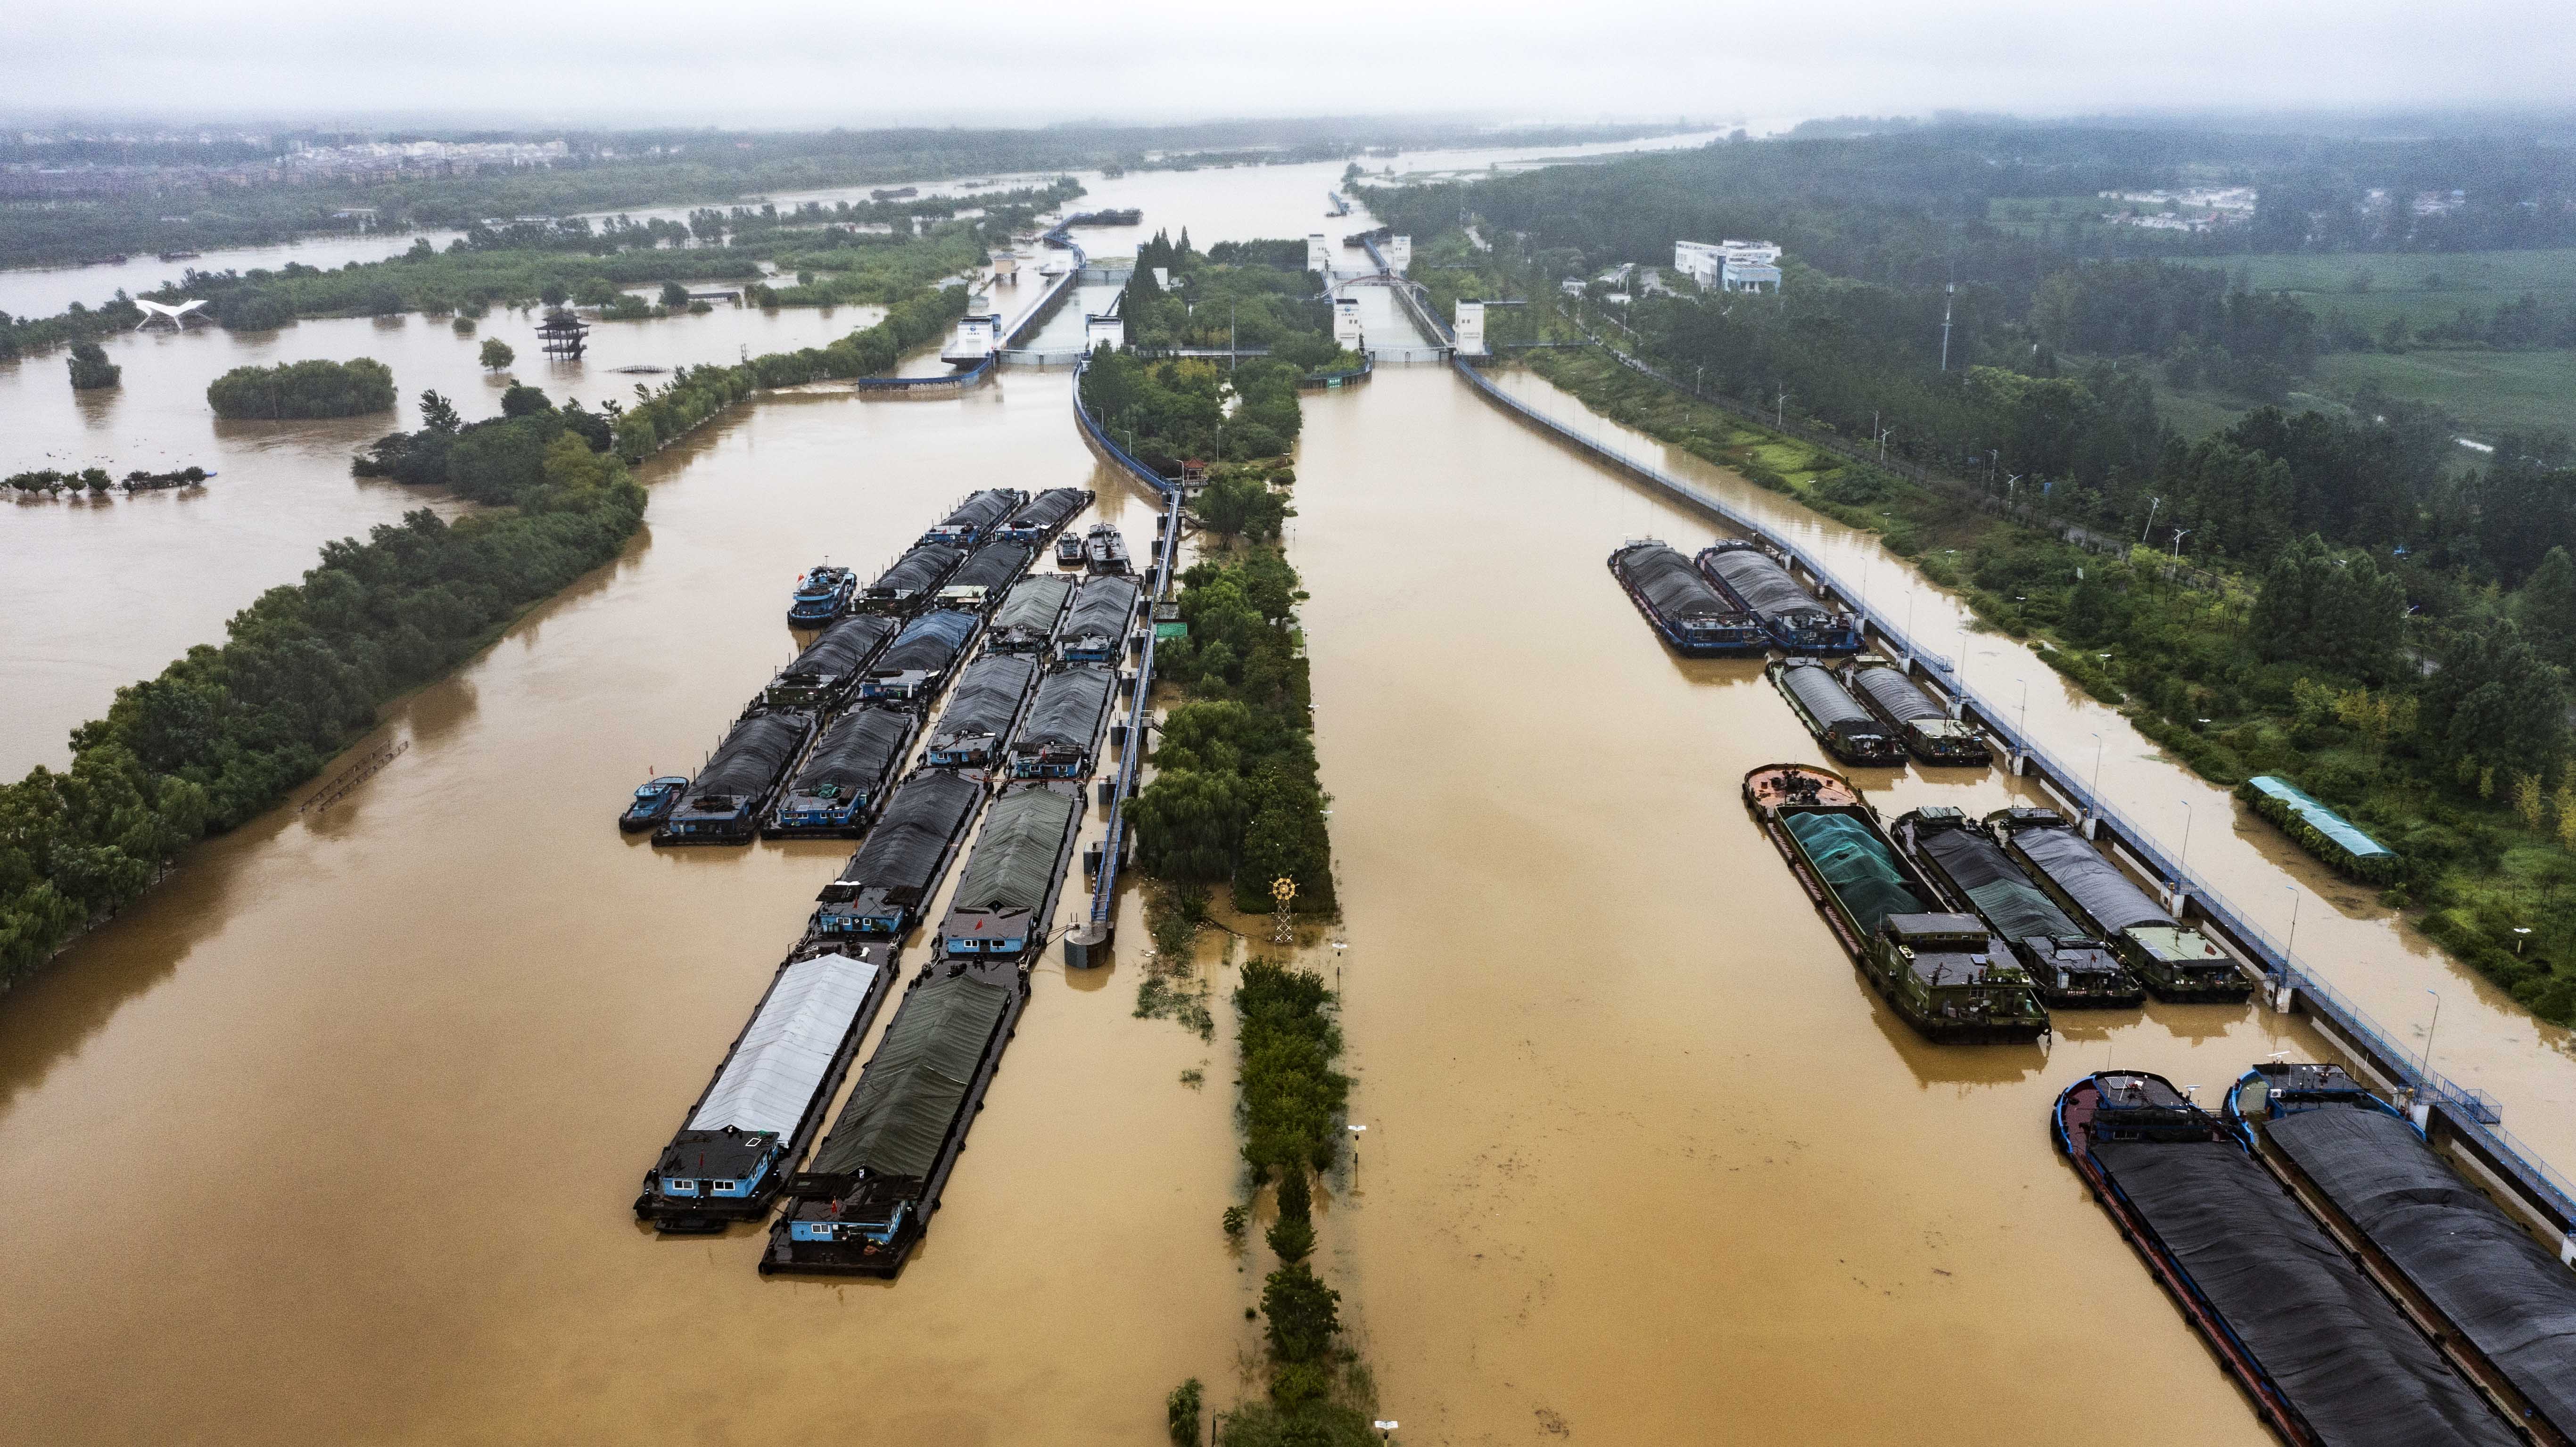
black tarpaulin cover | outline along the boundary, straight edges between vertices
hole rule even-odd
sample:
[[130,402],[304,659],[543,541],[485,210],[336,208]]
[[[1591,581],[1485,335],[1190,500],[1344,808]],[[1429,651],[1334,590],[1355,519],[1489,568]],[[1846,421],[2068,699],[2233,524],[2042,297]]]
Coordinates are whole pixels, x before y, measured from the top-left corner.
[[970,1083],[1007,1009],[1009,989],[965,974],[935,978],[910,990],[812,1164],[814,1173],[855,1174],[864,1170],[881,1177],[926,1180],[936,1163],[940,1146],[956,1121]]
[[1048,575],[1024,579],[1012,587],[993,616],[992,627],[996,633],[1019,632],[1042,634],[1051,630],[1073,586],[1073,580],[1061,575]]
[[1054,529],[1071,519],[1092,501],[1093,495],[1085,490],[1069,488],[1049,488],[1038,493],[1012,515],[1007,525],[1014,528]]
[[718,795],[740,797],[757,796],[768,790],[788,768],[805,739],[810,717],[799,713],[764,713],[738,721],[690,785],[687,797],[692,800]]
[[1090,636],[1120,637],[1127,631],[1135,616],[1139,585],[1130,577],[1111,575],[1089,577],[1081,584],[1060,635],[1068,639]]
[[962,549],[943,543],[926,543],[915,546],[894,563],[869,586],[869,593],[916,593],[936,586],[957,566],[964,556]]
[[1030,687],[1038,665],[1035,659],[1026,654],[998,654],[987,652],[962,672],[930,736],[935,744],[980,735],[1002,736],[1011,726]]
[[982,800],[982,785],[951,773],[919,773],[895,787],[866,840],[847,863],[833,891],[852,893],[869,888],[886,888],[892,903],[921,903],[936,888],[940,866],[952,839],[957,836]]
[[945,587],[981,586],[989,589],[1003,586],[1026,569],[1034,552],[1028,545],[997,540],[978,547],[946,582]]
[[896,628],[896,621],[879,615],[852,615],[833,624],[791,663],[782,676],[816,678],[829,676],[844,677],[856,671]]
[[1112,672],[1104,667],[1081,665],[1059,670],[1042,678],[1027,715],[1023,720],[1013,746],[1016,751],[1033,752],[1048,746],[1090,749],[1100,730],[1112,684]]
[[1925,828],[1917,825],[1915,844],[1938,863],[1943,872],[1968,895],[1991,928],[2007,940],[2084,938],[2086,933],[2063,913],[1987,835],[1970,828]]
[[1769,617],[1825,612],[1825,607],[1767,555],[1750,548],[1714,548],[1701,554],[1747,606]]
[[1891,717],[1901,722],[1913,722],[1944,718],[1948,715],[1897,667],[1875,666],[1854,670],[1855,685]]
[[1054,881],[1064,870],[1068,822],[1079,806],[1078,795],[1037,783],[1008,787],[993,803],[950,907],[1036,910],[1043,904]]
[[1005,518],[1027,497],[1017,489],[982,489],[973,493],[937,526],[944,527],[972,527],[980,529],[994,525]]
[[822,798],[821,789],[832,786],[835,798],[846,799],[881,788],[884,780],[900,765],[913,728],[913,716],[900,710],[861,707],[844,714],[826,729],[792,782],[791,793]]
[[1860,727],[1876,733],[1881,731],[1879,724],[1822,664],[1792,662],[1778,670],[1782,686],[1792,692],[1821,726],[1829,730],[1838,727]]
[[2576,1275],[2438,1157],[2405,1121],[2374,1110],[2330,1106],[2287,1115],[2268,1124],[2269,1137],[2549,1420],[2563,1432],[2576,1431]]
[[2042,873],[2074,899],[2102,930],[2112,934],[2142,924],[2171,924],[2173,920],[2074,829],[2066,827],[2033,827],[2013,831],[2012,839]]
[[2472,1388],[2269,1174],[2230,1141],[2096,1143],[2092,1151],[2166,1249],[2215,1307],[2227,1325],[2327,1447],[2426,1447],[2426,1443],[2508,1447],[2517,1440]]
[[1741,611],[1726,600],[1691,565],[1679,551],[1660,543],[1623,549],[1614,560],[1620,574],[1643,594],[1657,613],[1669,620],[1731,619],[1741,616]]
[[944,608],[928,612],[910,622],[880,656],[874,672],[934,671],[951,663],[974,629],[976,620],[972,614]]

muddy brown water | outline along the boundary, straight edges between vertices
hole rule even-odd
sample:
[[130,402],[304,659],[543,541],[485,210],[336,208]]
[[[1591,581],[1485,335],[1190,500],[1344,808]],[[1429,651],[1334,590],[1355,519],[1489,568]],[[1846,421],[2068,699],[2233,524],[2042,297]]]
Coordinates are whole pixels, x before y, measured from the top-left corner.
[[[968,486],[1088,484],[1134,539],[1152,536],[1150,505],[1097,465],[1073,432],[1065,373],[1016,372],[960,401],[770,398],[653,461],[647,533],[450,680],[396,705],[377,735],[412,747],[331,810],[278,814],[193,852],[168,884],[0,1005],[0,1189],[3,1415],[28,1440],[755,1441],[785,1432],[955,1444],[1156,1441],[1162,1393],[1190,1374],[1232,1399],[1264,1258],[1230,1253],[1214,1222],[1235,1191],[1230,1042],[1131,1017],[1143,929],[1129,898],[1114,966],[1072,978],[1051,957],[924,1249],[896,1285],[758,1278],[759,1232],[657,1242],[628,1217],[640,1174],[710,1072],[847,845],[658,852],[614,833],[610,815],[646,773],[689,768],[793,642],[780,617],[792,575],[821,553],[878,562]],[[1385,367],[1367,386],[1310,400],[1294,523],[1349,948],[1341,958],[1359,1157],[1327,1187],[1324,1263],[1406,1441],[2262,1442],[2252,1414],[2048,1145],[2046,1104],[2075,1075],[2116,1062],[2215,1090],[2260,1057],[2325,1048],[2306,1026],[2248,1008],[2172,1007],[2065,1017],[2052,1048],[1938,1048],[1919,1042],[1870,995],[1737,801],[1747,767],[1821,757],[1752,664],[1673,659],[1603,570],[1611,546],[1646,531],[1688,546],[1713,531],[1505,417],[1440,369]],[[2510,1126],[2575,1159],[2562,1042],[2499,1003],[2001,639],[1970,638],[1971,677],[2030,678],[2030,720],[2070,754],[2104,732],[2104,779],[2140,813],[2194,808],[2193,861],[2253,893],[2305,887],[2300,953],[2397,1027],[2426,986],[2445,996],[2437,1063],[2504,1098]],[[1944,801],[1983,811],[2028,794],[1992,772],[1861,771],[1884,810]],[[1876,588],[1912,587],[1872,543],[1699,468]],[[1240,234],[1286,234],[1310,208],[1302,192],[1241,211]],[[1526,376],[1512,384],[1574,416],[1573,403]]]

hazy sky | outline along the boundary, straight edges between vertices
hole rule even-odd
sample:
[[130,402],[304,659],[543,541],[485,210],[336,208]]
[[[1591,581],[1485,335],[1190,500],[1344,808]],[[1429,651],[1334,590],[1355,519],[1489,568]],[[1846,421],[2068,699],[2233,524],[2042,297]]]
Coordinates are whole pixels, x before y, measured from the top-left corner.
[[1659,115],[1753,119],[1952,108],[2049,114],[2129,108],[2563,107],[2576,98],[2576,29],[2565,0],[2181,0],[2116,5],[2060,0],[1813,0],[1731,5],[1642,0],[1546,5],[1419,0],[1390,4],[1035,3],[1031,0],[900,4],[780,0],[754,5],[456,0],[409,6],[242,0],[92,0],[19,9],[5,27],[10,64],[0,109],[25,119],[63,111],[357,119],[389,112],[744,125],[1041,120],[1471,110],[1528,118]]

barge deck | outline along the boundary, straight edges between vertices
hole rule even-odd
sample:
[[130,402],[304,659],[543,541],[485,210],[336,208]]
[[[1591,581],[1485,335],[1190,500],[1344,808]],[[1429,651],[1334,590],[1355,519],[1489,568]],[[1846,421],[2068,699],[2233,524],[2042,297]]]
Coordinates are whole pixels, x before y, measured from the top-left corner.
[[1113,669],[1098,665],[1071,664],[1051,671],[1042,678],[1011,742],[1007,758],[1009,776],[1019,779],[1038,778],[1081,779],[1092,774],[1115,695]]
[[775,837],[853,837],[862,832],[902,764],[919,728],[919,716],[908,710],[863,705],[840,714],[823,732],[782,791],[765,828]]
[[1848,655],[1864,647],[1856,617],[1829,607],[1810,593],[1762,546],[1749,540],[1728,540],[1702,550],[1693,561],[1696,568],[1731,604],[1760,618],[1774,645],[1788,654]]
[[653,835],[653,844],[748,844],[758,835],[762,817],[791,767],[816,735],[815,715],[804,710],[755,710],[739,719]]
[[770,708],[831,709],[845,703],[865,670],[895,634],[896,622],[879,615],[858,615],[840,619],[829,626],[766,685],[760,698]]
[[825,938],[899,938],[917,923],[947,872],[964,837],[985,800],[982,780],[950,771],[917,770],[890,793],[864,843],[845,864],[839,876],[820,892],[811,932]]
[[1083,788],[1077,781],[1047,780],[1008,783],[987,809],[985,823],[939,930],[938,950],[945,958],[1005,958],[1032,963],[1050,939],[1055,906],[1069,869],[1084,810]]
[[2014,952],[2050,1009],[2131,1007],[2144,1003],[2144,989],[2108,945],[2087,936],[1965,812],[1951,806],[1928,806],[1899,817],[1891,832],[1898,846],[1955,908],[1976,914]]
[[1031,655],[987,651],[964,668],[930,732],[923,762],[925,767],[990,769],[1011,737],[1036,683],[1039,664]]
[[1819,745],[1837,760],[1849,765],[1903,767],[1908,753],[1899,735],[1888,728],[1845,689],[1825,664],[1812,659],[1792,658],[1768,663],[1764,673]]
[[1845,664],[1839,678],[1856,699],[1895,733],[1915,759],[1930,765],[1986,766],[1992,761],[1982,733],[1971,723],[1951,716],[1908,677],[1904,668],[1885,658],[1863,657]]

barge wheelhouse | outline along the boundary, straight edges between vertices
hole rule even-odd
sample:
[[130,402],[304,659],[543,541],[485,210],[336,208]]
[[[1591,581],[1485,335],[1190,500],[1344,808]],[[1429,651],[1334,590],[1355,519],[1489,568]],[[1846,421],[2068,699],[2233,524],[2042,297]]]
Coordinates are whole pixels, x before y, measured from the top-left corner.
[[1908,677],[1903,666],[1882,658],[1859,658],[1845,665],[1839,677],[1857,699],[1891,729],[1915,758],[1927,764],[1985,766],[1992,761],[1980,730],[1963,719],[1953,718]]
[[2143,1002],[2144,989],[2111,949],[2079,928],[1967,814],[1953,806],[1929,806],[1898,817],[1891,831],[1900,848],[1957,907],[1975,913],[2017,957],[2046,1005],[2053,1009],[2134,1006]]
[[1902,767],[1908,754],[1899,736],[1853,698],[1825,664],[1806,658],[1774,660],[1764,672],[1804,725],[1826,751],[1845,764]]
[[986,794],[981,780],[949,772],[924,770],[913,773],[889,794],[863,844],[845,864],[839,876],[820,893],[811,931],[825,938],[899,938],[916,924],[946,873]]
[[1067,873],[1084,809],[1082,787],[1075,781],[1053,780],[1007,783],[988,808],[986,819],[939,930],[938,950],[948,958],[1004,957],[1028,961],[1047,943],[1055,903]]
[[842,705],[855,688],[862,673],[898,630],[895,621],[877,614],[846,617],[828,627],[763,689],[762,704],[774,708],[830,709]]
[[902,765],[918,728],[918,715],[908,710],[864,705],[844,712],[826,727],[781,794],[765,828],[773,836],[854,836],[862,831]]
[[803,943],[783,962],[681,1126],[646,1175],[633,1211],[665,1233],[721,1232],[727,1222],[761,1219],[807,1150],[827,1104],[838,1090],[898,971],[896,947],[879,944],[845,946]]
[[1671,649],[1690,657],[1755,655],[1768,651],[1771,638],[1760,617],[1731,603],[1694,569],[1685,555],[1656,539],[1632,540],[1608,556],[1608,569],[1657,634]]
[[2252,979],[2197,928],[2176,922],[2060,815],[2045,809],[2011,808],[1988,815],[1985,821],[2001,845],[2074,919],[2087,925],[2094,937],[2108,942],[2148,989],[2161,1000],[2180,1002],[2243,1002],[2251,996]]
[[1102,523],[1092,527],[1086,535],[1084,556],[1087,567],[1095,574],[1122,575],[1131,572],[1129,552],[1121,531],[1112,524]]
[[857,690],[861,699],[920,701],[934,696],[972,640],[981,624],[980,613],[936,608],[910,621],[862,676]]
[[987,629],[987,649],[1008,652],[1043,652],[1050,644],[1074,591],[1074,579],[1059,575],[1042,575],[1025,578],[1013,585],[993,613]]
[[949,544],[924,542],[907,551],[861,591],[858,606],[872,612],[907,614],[917,609],[934,596],[938,588],[965,560],[966,549]]
[[689,781],[686,777],[662,776],[651,780],[636,789],[631,801],[619,816],[620,832],[637,833],[655,830],[676,806]]
[[1056,654],[1061,661],[1077,663],[1115,663],[1120,660],[1128,637],[1137,622],[1141,588],[1132,577],[1105,576],[1085,579],[1075,593],[1068,613],[1056,634]]
[[996,763],[1015,726],[1036,679],[1038,661],[1029,655],[987,651],[964,669],[930,732],[923,762],[926,767],[988,769]]
[[1075,664],[1062,666],[1042,677],[1008,752],[1008,772],[1012,778],[1081,779],[1093,772],[1102,734],[1113,703],[1115,675],[1107,666]]
[[1786,568],[1756,542],[1729,539],[1701,551],[1694,561],[1698,570],[1731,604],[1760,618],[1774,645],[1789,654],[1842,655],[1857,652],[1864,644],[1854,615],[1829,608],[1796,582]]
[[982,609],[1027,569],[1034,554],[1031,545],[998,540],[980,545],[939,589],[938,600],[944,606]]
[[1745,803],[1853,961],[1894,1010],[1926,1038],[1945,1043],[2000,1043],[2032,1040],[2049,1032],[2049,1016],[2019,967],[1997,951],[1983,925],[1973,918],[1935,911],[1940,896],[1890,844],[1874,810],[1848,780],[1830,771],[1786,764],[1755,768],[1744,779]]
[[1096,495],[1091,490],[1061,487],[1042,490],[1017,509],[999,528],[999,537],[1034,548],[1060,532],[1070,521],[1093,503]]
[[819,565],[799,577],[793,592],[787,618],[791,626],[802,628],[820,628],[847,611],[857,590],[857,577],[850,568],[831,565]]
[[2421,1442],[2501,1447],[2521,1440],[2419,1330],[2221,1124],[2161,1076],[2135,1071],[2106,1071],[2083,1078],[2059,1095],[2053,1114],[2054,1139],[2111,1219],[2251,1399],[2265,1424],[2289,1443],[2327,1447],[2393,1447]]
[[757,835],[762,817],[788,771],[816,734],[814,714],[791,709],[750,712],[739,720],[693,780],[654,836],[655,844],[746,844]]
[[999,526],[1029,498],[1023,490],[991,488],[973,492],[953,509],[949,515],[922,535],[922,544],[943,544],[961,548],[971,548]]
[[928,1226],[1028,996],[1028,975],[1007,961],[935,962],[916,977],[808,1170],[796,1175],[758,1267],[763,1274],[783,1271],[891,1277],[899,1272]]
[[1060,568],[1076,568],[1084,566],[1087,560],[1087,540],[1082,536],[1068,531],[1057,536],[1054,546],[1055,561]]

